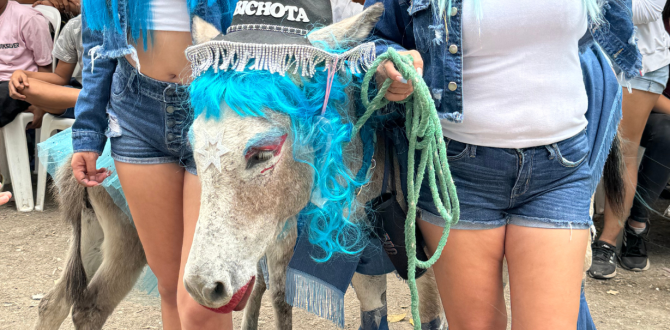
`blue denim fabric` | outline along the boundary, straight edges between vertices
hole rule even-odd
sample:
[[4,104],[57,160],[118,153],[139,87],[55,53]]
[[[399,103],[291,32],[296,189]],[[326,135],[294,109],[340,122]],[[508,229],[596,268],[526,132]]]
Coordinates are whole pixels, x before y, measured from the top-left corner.
[[586,300],[584,288],[585,284],[583,280],[581,288],[580,303],[580,307],[579,311],[578,318],[577,330],[596,330],[596,327],[592,318],[588,304]]
[[[83,89],[79,96],[75,109],[77,119],[73,127],[73,144],[74,152],[88,151],[102,153],[106,141],[105,132],[108,126],[108,119],[105,110],[110,99],[110,90],[112,82],[112,76],[114,72],[119,58],[135,53],[134,47],[128,44],[127,33],[119,33],[113,29],[103,31],[93,31],[89,28],[84,15],[82,15],[82,38],[84,49],[83,66],[82,71]],[[225,31],[230,18],[223,14],[221,8],[225,8],[230,0],[200,0],[191,16],[199,16],[221,31]],[[127,31],[125,11],[119,10],[122,31]],[[127,0],[118,0],[118,5],[121,9],[126,7]],[[100,1],[100,5],[106,5],[106,1]]]
[[[445,20],[434,16],[431,7],[431,0],[366,0],[365,7],[379,2],[383,3],[386,9],[373,34],[376,39],[378,55],[384,52],[390,47],[399,50],[416,49],[422,56],[424,63],[424,79],[430,89],[440,117],[455,122],[462,122],[464,113],[463,108],[462,75],[463,62],[461,20],[462,0],[452,0],[452,9],[447,11],[450,16],[448,20],[448,39],[435,36],[445,36]],[[635,43],[634,36],[635,27],[632,22],[631,0],[606,0],[603,5],[603,22],[598,25],[590,24],[591,28],[579,43],[583,47],[589,47],[595,40],[617,66],[630,78],[638,76],[642,65],[642,58]],[[453,82],[457,87],[453,92],[446,87]],[[451,45],[457,45],[456,52],[452,53],[448,50]]]
[[670,76],[670,68],[666,66],[654,71],[648,72],[642,76],[634,78],[626,82],[622,82],[622,86],[629,86],[633,89],[649,92],[657,94],[662,94],[666,87],[668,80]]
[[110,138],[112,156],[114,160],[126,163],[141,164],[179,163],[191,173],[196,175],[196,168],[192,152],[187,141],[187,132],[192,122],[192,116],[188,106],[188,92],[183,85],[158,81],[142,75],[123,58],[118,60],[118,64],[113,75],[111,90],[111,98],[107,108],[110,125],[106,135]]
[[589,158],[589,165],[591,169],[591,192],[594,193],[602,176],[604,165],[606,161],[620,121],[622,117],[622,100],[623,92],[605,55],[597,45],[592,45],[583,50],[580,54],[580,61],[583,73],[585,87],[588,98],[588,106],[585,116],[588,122],[587,131],[591,152]]
[[[579,134],[566,140],[549,145],[523,149],[512,149],[485,147],[466,144],[446,138],[448,160],[460,203],[460,221],[451,228],[458,229],[489,229],[511,224],[528,227],[587,229],[593,224],[589,213],[590,199],[590,169],[587,161],[590,149],[585,130]],[[422,210],[421,220],[443,227],[444,221],[435,207],[426,180],[424,180],[417,206]],[[401,163],[406,163],[407,154],[397,153]],[[401,166],[401,177],[406,176],[406,166]]]

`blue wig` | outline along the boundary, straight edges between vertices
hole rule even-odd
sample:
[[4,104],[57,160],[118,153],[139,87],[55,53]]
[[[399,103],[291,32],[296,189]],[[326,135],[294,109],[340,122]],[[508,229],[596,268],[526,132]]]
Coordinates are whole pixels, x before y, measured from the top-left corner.
[[[151,4],[152,0],[125,0],[126,4],[126,8],[121,8],[118,0],[81,0],[82,12],[89,28],[95,31],[113,30],[122,35],[129,33],[132,43],[135,44],[142,36],[144,49],[147,49],[148,41],[151,37],[152,24],[151,15],[152,15]],[[232,19],[232,13],[238,0],[187,0],[187,6],[190,14],[194,14],[199,4],[206,5],[222,15],[221,20],[222,26],[228,27]],[[123,31],[120,20],[120,12],[125,13],[127,25],[127,31]],[[200,15],[205,15],[208,13],[197,13]]]
[[307,220],[310,242],[323,250],[323,256],[315,257],[316,261],[325,262],[335,253],[354,254],[361,251],[362,231],[353,218],[354,214],[356,191],[368,181],[359,181],[347,166],[343,154],[352,132],[352,118],[343,118],[341,114],[348,111],[337,111],[350,105],[345,89],[355,85],[351,74],[338,74],[333,83],[325,115],[321,115],[324,99],[326,95],[327,72],[318,70],[312,79],[302,78],[298,85],[290,77],[266,71],[237,71],[215,72],[212,68],[197,78],[190,86],[190,98],[195,117],[203,115],[214,120],[222,117],[221,105],[223,101],[240,116],[268,117],[270,109],[291,117],[294,160],[308,164],[314,169],[312,199],[321,201],[307,206],[299,215]]

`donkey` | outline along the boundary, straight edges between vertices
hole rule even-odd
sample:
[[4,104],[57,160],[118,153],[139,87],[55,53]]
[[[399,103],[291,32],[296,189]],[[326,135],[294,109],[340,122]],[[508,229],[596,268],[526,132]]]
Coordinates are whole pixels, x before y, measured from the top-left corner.
[[[102,187],[82,188],[72,175],[72,169],[69,165],[61,167],[55,180],[54,193],[58,198],[63,217],[73,229],[71,244],[66,261],[67,267],[56,284],[40,302],[35,330],[57,330],[71,311],[76,329],[101,329],[107,318],[134,286],[146,263],[144,252],[132,222]],[[269,286],[275,317],[276,329],[287,330],[292,328],[292,307],[286,303],[284,297],[285,271],[292,254],[297,234],[294,217],[288,220],[288,230],[275,241],[271,242],[266,253],[270,283],[266,285],[261,269],[257,269],[256,282],[244,312],[242,330],[257,330],[262,297]],[[386,276],[369,276],[356,274],[352,282],[363,313],[385,307]],[[422,319],[435,319],[441,316],[441,304],[435,288],[432,271],[428,271],[418,282],[422,307]],[[87,278],[76,277],[81,275],[81,266]]]
[[[315,177],[317,153],[313,151],[315,128],[302,126],[306,122],[318,126],[325,112],[313,112],[313,106],[298,115],[291,109],[279,110],[281,101],[270,100],[247,113],[240,113],[239,103],[244,103],[244,97],[253,98],[286,97],[281,95],[250,93],[245,81],[257,81],[251,78],[258,73],[251,71],[240,74],[230,71],[228,76],[218,76],[214,70],[202,87],[195,81],[192,89],[209,89],[218,96],[220,82],[227,92],[207,105],[202,115],[198,111],[198,104],[194,105],[196,116],[190,134],[202,189],[200,213],[191,249],[184,272],[184,283],[189,294],[200,304],[215,311],[227,312],[244,305],[250,296],[249,290],[257,281],[257,265],[262,256],[268,254],[268,247],[286,227],[286,223],[304,210],[310,202],[318,205]],[[365,40],[383,13],[383,5],[377,4],[368,8],[362,13],[308,34],[309,42],[316,47],[349,49]],[[381,194],[386,150],[381,142],[375,146],[373,158],[377,165],[367,186],[363,187],[356,197],[357,206],[351,211],[356,219],[365,219],[364,204]],[[353,281],[364,311],[372,311],[385,305],[385,278],[357,276]],[[425,282],[423,320],[433,321],[440,318],[442,309],[433,278],[429,275],[419,282]],[[357,135],[342,148],[340,156],[352,174],[362,167],[363,143]],[[195,46],[218,40],[222,33],[201,20],[194,20]],[[354,98],[355,91],[351,87],[349,102],[343,107],[336,108],[341,120],[354,123],[357,117]],[[285,72],[292,84],[269,79],[261,81],[281,89],[296,86],[304,90],[307,83],[299,75]],[[239,83],[248,89],[236,89],[230,86]],[[404,205],[404,197],[400,195],[398,201]],[[243,96],[232,97],[236,90]],[[202,98],[213,96],[204,92]]]
[[[193,245],[185,271],[184,282],[191,296],[205,307],[225,312],[245,308],[243,329],[256,329],[261,298],[266,286],[257,264],[265,254],[269,266],[271,295],[278,329],[291,329],[291,306],[285,302],[284,288],[286,267],[291,257],[296,237],[296,216],[308,203],[312,189],[312,167],[291,157],[296,142],[290,134],[282,136],[280,148],[268,149],[263,145],[253,145],[258,152],[251,157],[245,157],[249,142],[269,132],[291,132],[291,120],[285,114],[273,113],[268,117],[243,117],[227,108],[220,121],[199,117],[194,121],[192,143],[196,149],[210,146],[210,136],[220,134],[228,150],[219,158],[222,172],[200,171],[210,165],[205,157],[196,157],[203,191],[200,214]],[[76,329],[101,329],[109,315],[132,288],[147,262],[136,231],[131,222],[102,187],[86,188],[77,185],[69,165],[61,168],[55,179],[63,217],[73,228],[72,242],[67,259],[67,266],[58,283],[41,301],[36,330],[58,329],[70,310]],[[310,35],[313,44],[320,41],[357,43],[366,38],[383,12],[383,5],[375,5],[358,15],[324,28]],[[386,276],[356,275],[352,281],[363,312],[386,309]],[[418,280],[422,307],[421,316],[423,320],[441,320],[442,308],[431,271]],[[357,198],[360,206],[380,194],[385,154],[383,143],[377,143],[374,155],[377,166],[368,185],[362,189]],[[353,173],[360,168],[363,150],[360,139],[354,139],[344,151],[348,166]],[[221,33],[197,18],[193,28],[196,43],[205,42]],[[353,101],[343,114],[343,118],[356,118]],[[247,170],[250,161],[262,164],[265,172],[258,167]],[[364,214],[364,207],[357,207],[355,213]],[[399,202],[404,205],[404,198],[399,194]],[[432,330],[443,327],[440,321]]]

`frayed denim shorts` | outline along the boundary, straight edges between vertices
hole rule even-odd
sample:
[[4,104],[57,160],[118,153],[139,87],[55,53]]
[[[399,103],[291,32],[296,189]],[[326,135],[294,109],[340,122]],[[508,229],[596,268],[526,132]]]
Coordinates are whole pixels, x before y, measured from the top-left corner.
[[670,76],[670,67],[666,65],[666,66],[654,71],[645,73],[643,76],[633,78],[627,82],[620,81],[620,84],[624,87],[628,87],[628,83],[630,86],[630,88],[634,89],[653,93],[658,94],[662,94],[666,87]]
[[112,157],[116,161],[135,164],[152,164],[177,163],[184,167],[187,171],[195,175],[196,169],[192,151],[188,142],[187,133],[192,123],[192,113],[188,105],[188,93],[187,86],[155,80],[141,74],[124,58],[120,58],[112,80],[111,95],[107,110],[109,117],[109,126],[107,134],[111,142]]
[[[451,228],[458,229],[491,229],[511,224],[528,227],[556,229],[587,229],[591,227],[590,206],[591,199],[590,184],[590,170],[588,162],[589,148],[586,130],[573,137],[550,145],[521,149],[512,149],[485,147],[467,144],[446,138],[448,162],[453,179],[455,183],[460,204],[460,221]],[[417,206],[421,213],[421,220],[443,227],[445,223],[434,205],[427,178],[424,178]],[[403,135],[396,129],[394,141],[401,168],[402,189],[406,191],[407,147],[403,148]]]

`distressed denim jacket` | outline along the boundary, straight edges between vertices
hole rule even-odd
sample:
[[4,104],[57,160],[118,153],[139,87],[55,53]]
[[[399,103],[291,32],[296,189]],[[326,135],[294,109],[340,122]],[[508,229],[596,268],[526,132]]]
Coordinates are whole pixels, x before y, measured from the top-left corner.
[[[449,19],[435,18],[431,6],[431,0],[366,0],[365,7],[380,2],[385,5],[385,12],[372,35],[377,38],[377,53],[381,54],[391,47],[399,51],[415,49],[421,54],[424,62],[424,79],[430,89],[440,117],[458,123],[463,121],[463,81],[462,22],[461,13],[463,0],[452,0],[452,8],[446,10]],[[637,48],[634,36],[636,31],[632,21],[632,0],[605,0],[603,6],[603,22],[594,25],[589,19],[589,30],[580,41],[580,50],[586,49],[595,42],[599,45],[615,66],[618,66],[627,78],[638,76],[642,66],[642,57]],[[445,22],[448,28],[448,38],[444,38],[445,34]]]
[[[82,71],[83,87],[79,95],[75,108],[76,121],[72,128],[73,152],[95,152],[101,155],[107,139],[106,134],[108,127],[108,118],[106,110],[110,98],[112,79],[119,58],[129,55],[136,55],[136,49],[128,43],[127,33],[120,33],[113,29],[107,29],[102,32],[91,30],[88,26],[84,15],[82,15],[82,38],[84,50],[83,65]],[[190,17],[197,15],[216,27],[220,31],[225,31],[229,24],[231,17],[224,14],[223,8],[227,8],[229,0],[196,0],[198,3]],[[128,31],[126,12],[120,9],[119,16],[122,31]],[[126,0],[118,0],[118,8],[126,8]],[[101,5],[105,5],[106,1],[100,1]],[[82,8],[83,12],[87,8]]]

